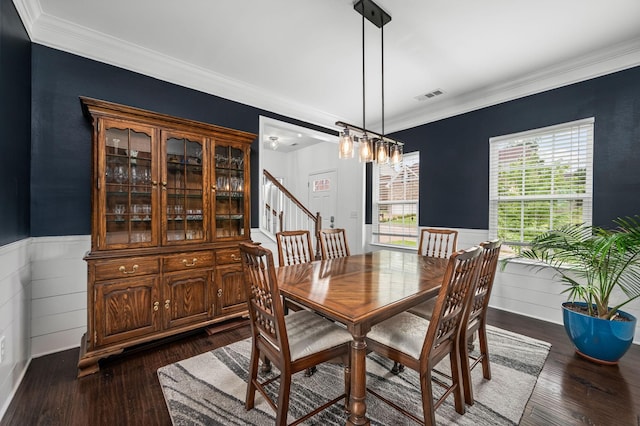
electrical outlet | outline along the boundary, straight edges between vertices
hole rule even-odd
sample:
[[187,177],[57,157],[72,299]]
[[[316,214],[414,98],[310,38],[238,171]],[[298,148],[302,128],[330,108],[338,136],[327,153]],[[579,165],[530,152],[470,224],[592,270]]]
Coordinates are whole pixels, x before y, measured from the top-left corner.
[[3,337],[0,337],[0,363],[2,363],[5,357],[5,336],[1,336]]

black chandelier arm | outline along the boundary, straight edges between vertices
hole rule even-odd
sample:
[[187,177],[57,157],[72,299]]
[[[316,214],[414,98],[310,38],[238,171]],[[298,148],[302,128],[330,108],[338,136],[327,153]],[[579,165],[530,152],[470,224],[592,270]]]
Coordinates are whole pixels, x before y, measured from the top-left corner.
[[368,136],[373,136],[378,139],[383,140],[396,145],[400,146],[404,146],[404,142],[400,141],[370,130],[357,126],[347,123],[338,120],[335,124],[336,126],[352,130],[359,132]]

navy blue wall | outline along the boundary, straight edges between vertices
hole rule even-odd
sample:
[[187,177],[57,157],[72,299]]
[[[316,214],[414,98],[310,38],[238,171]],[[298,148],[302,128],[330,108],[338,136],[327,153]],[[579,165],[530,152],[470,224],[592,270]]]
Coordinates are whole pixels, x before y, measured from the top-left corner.
[[[488,139],[492,137],[594,116],[595,121],[594,200],[594,224],[608,225],[615,217],[640,213],[640,114],[640,67],[509,102],[395,133],[395,137],[406,142],[406,151],[421,150],[420,225],[481,229],[488,228]],[[34,44],[32,58],[32,159],[31,236],[90,234],[90,125],[82,115],[78,96],[88,96],[256,133],[260,114],[301,125],[305,123],[87,59]],[[257,141],[252,156],[252,227],[258,227],[258,196]],[[370,223],[370,206],[365,217]]]
[[11,0],[0,0],[0,246],[25,238],[30,235],[29,224],[30,149],[31,67],[30,63],[31,43]]
[[[33,236],[90,234],[91,126],[82,114],[79,96],[86,96],[254,133],[259,132],[259,116],[262,115],[327,132],[327,130],[238,103],[64,52],[34,44],[33,49],[32,195],[31,232]],[[258,227],[258,144],[257,139],[252,146],[251,162],[252,188],[252,227]]]
[[489,138],[595,116],[594,153],[594,177],[593,224],[609,226],[615,217],[640,214],[640,67],[631,69],[519,99],[395,133],[394,137],[406,142],[405,152],[420,150],[420,207],[419,222],[421,226],[436,226],[477,229],[488,229]]

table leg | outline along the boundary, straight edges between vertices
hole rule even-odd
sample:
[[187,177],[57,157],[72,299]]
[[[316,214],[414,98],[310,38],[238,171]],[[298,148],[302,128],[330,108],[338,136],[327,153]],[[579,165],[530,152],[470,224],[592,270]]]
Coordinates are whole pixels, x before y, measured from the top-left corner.
[[349,405],[350,413],[346,423],[348,425],[370,425],[370,421],[366,416],[366,363],[367,347],[363,336],[355,336],[351,344],[351,392]]

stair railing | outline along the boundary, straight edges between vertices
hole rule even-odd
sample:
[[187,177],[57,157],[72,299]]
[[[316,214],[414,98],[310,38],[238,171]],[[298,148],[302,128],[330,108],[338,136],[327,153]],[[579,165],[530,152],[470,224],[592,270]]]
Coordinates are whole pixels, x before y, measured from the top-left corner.
[[276,232],[290,230],[308,230],[314,237],[316,241],[315,248],[315,253],[316,259],[320,259],[320,248],[318,232],[321,228],[321,216],[318,211],[315,215],[307,208],[288,190],[283,186],[281,182],[266,170],[263,170],[264,179],[262,185],[264,205],[264,223],[266,230],[275,237]]

